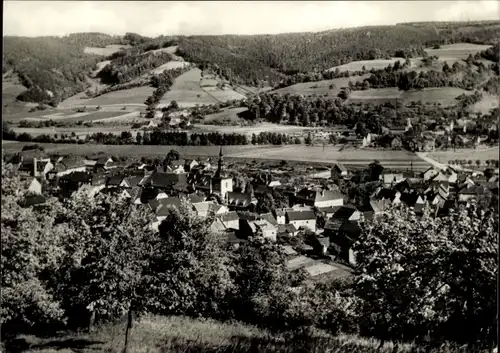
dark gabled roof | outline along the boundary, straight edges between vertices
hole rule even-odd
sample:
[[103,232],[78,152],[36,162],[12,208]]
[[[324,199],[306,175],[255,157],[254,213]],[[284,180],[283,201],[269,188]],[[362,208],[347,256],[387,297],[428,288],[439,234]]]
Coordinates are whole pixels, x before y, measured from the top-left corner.
[[262,214],[260,215],[260,219],[263,219],[267,221],[274,226],[277,226],[278,224],[276,220],[272,214],[272,213],[268,212],[270,213]]
[[144,179],[144,175],[142,174],[140,175],[134,175],[125,177],[123,180],[124,181],[132,188],[139,186],[139,182]]
[[185,174],[173,174],[167,173],[155,172],[143,183],[150,185],[154,187],[163,188],[185,188],[187,185],[187,178]]
[[36,194],[38,195],[33,195],[27,196],[21,204],[22,207],[29,207],[43,204],[46,202],[46,198],[42,195],[40,195]]
[[277,225],[278,229],[278,233],[296,233],[297,231],[297,230],[293,224],[279,224]]
[[342,225],[339,230],[339,232],[345,235],[353,241],[357,240],[361,234],[361,229],[357,222],[345,221]]
[[411,193],[402,193],[401,197],[401,201],[404,202],[407,206],[411,206],[410,207],[415,205],[420,195],[418,193],[414,192],[409,192]]
[[376,193],[375,198],[377,200],[381,200],[385,199],[390,200],[394,200],[396,196],[398,191],[394,189],[386,188],[382,188]]
[[109,186],[119,186],[122,181],[124,178],[124,176],[122,175],[114,175],[109,177],[108,176],[106,183]]
[[100,157],[95,160],[96,161],[96,165],[105,165],[108,161],[111,158],[109,157]]
[[332,220],[328,220],[325,225],[324,228],[325,231],[333,231],[337,232],[345,221],[344,219],[330,219]]
[[239,216],[238,216],[237,212],[233,211],[225,214],[220,215],[219,218],[224,222],[234,221],[239,220]]
[[351,217],[357,210],[354,206],[346,205],[347,206],[342,206],[334,213],[333,218],[338,219],[347,219]]
[[65,170],[75,168],[84,167],[86,166],[85,162],[83,158],[76,157],[72,157],[70,158],[64,158],[58,163],[56,165],[58,168],[60,164]]
[[195,193],[194,193],[187,195],[187,198],[192,204],[204,202],[205,200],[205,198]]
[[332,215],[339,210],[339,209],[344,206],[335,206],[331,207],[327,207],[319,208],[320,211],[327,214],[332,214]]
[[287,211],[286,213],[289,220],[290,221],[309,220],[316,219],[316,217],[313,211],[311,210],[306,210],[302,211]]
[[93,179],[92,175],[86,172],[75,172],[61,176],[61,180],[66,180],[77,183],[80,182],[86,183],[90,183]]
[[315,190],[303,189],[297,193],[297,198],[315,202],[328,201],[340,199],[343,199],[343,195],[338,191],[326,190],[321,190],[323,191]]
[[168,215],[169,213],[169,209],[172,207],[180,207],[182,201],[178,198],[174,197],[170,198],[166,198],[158,200],[153,200],[157,202],[150,201],[150,206],[152,203],[155,207],[154,209],[157,217],[163,217]]
[[347,172],[347,171],[346,167],[342,164],[341,163],[337,163],[332,167],[337,169],[341,172]]
[[246,207],[251,204],[252,198],[251,194],[242,193],[234,192],[228,192],[227,195],[228,200],[228,204],[232,206]]

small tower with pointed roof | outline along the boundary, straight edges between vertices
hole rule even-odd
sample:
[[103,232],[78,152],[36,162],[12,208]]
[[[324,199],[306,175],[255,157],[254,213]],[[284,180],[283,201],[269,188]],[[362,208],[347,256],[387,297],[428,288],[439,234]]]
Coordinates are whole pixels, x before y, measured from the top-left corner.
[[223,156],[222,145],[220,148],[218,164],[217,170],[212,178],[212,191],[218,193],[225,200],[227,193],[233,191],[233,181],[231,177],[224,174],[223,169]]

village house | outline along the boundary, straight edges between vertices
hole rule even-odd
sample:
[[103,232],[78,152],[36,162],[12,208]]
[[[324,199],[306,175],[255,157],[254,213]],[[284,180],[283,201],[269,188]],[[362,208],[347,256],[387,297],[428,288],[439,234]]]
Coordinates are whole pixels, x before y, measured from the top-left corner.
[[228,212],[223,214],[218,215],[217,218],[222,222],[226,229],[230,229],[239,230],[239,223],[240,225],[239,218],[237,212],[233,211],[232,212]]
[[391,204],[396,205],[400,203],[400,201],[401,193],[397,190],[393,188],[386,188],[378,187],[370,197],[371,200],[376,200],[374,201],[383,200],[387,200]]
[[336,163],[331,169],[331,179],[336,180],[342,179],[347,177],[348,175],[348,171],[346,167],[342,164],[340,163]]
[[353,249],[354,244],[361,234],[361,229],[357,222],[346,221],[342,225],[336,235],[330,236],[330,243],[334,245],[333,247],[337,253],[338,256],[343,260],[354,266],[356,265],[356,255]]
[[39,178],[46,178],[48,173],[55,167],[49,158],[40,158],[42,159],[34,158],[23,158],[18,171],[22,174],[31,176]]
[[399,183],[406,179],[405,178],[403,174],[404,173],[384,173],[380,175],[380,179],[384,184],[384,186],[389,187],[390,187]]
[[257,200],[251,193],[227,192],[227,204],[230,210],[241,211],[247,210],[256,205],[257,204]]
[[277,234],[280,235],[291,236],[293,237],[297,235],[298,233],[298,231],[293,224],[278,224],[277,229]]
[[195,160],[193,159],[186,159],[185,162],[184,166],[184,170],[189,173],[190,172],[197,166],[200,164]]
[[283,225],[286,223],[286,215],[284,210],[282,209],[275,209],[274,214],[276,220],[278,224]]
[[165,171],[167,173],[178,174],[185,173],[185,161],[181,159],[179,160],[175,160],[171,161],[169,165],[166,166]]
[[58,177],[76,172],[83,172],[87,171],[87,166],[84,159],[76,157],[72,158],[62,158],[55,163],[53,169],[49,173],[51,176],[47,178],[52,178],[52,174]]
[[343,207],[344,206],[335,206],[331,207],[328,207],[318,208],[319,212],[324,215],[327,219],[331,218],[339,209]]
[[304,228],[309,230],[316,231],[316,216],[313,211],[309,209],[309,210],[298,211],[296,210],[287,210],[286,215],[287,223],[293,224],[296,229]]
[[255,224],[256,228],[256,233],[261,236],[274,242],[276,242],[277,238],[277,227],[273,225],[266,220],[265,219],[261,219],[253,222]]
[[27,192],[33,195],[41,195],[42,193],[42,185],[38,179],[36,178],[32,178],[30,182],[27,190],[29,191]]
[[362,218],[362,213],[358,211],[355,207],[355,206],[350,205],[347,205],[340,207],[332,216],[333,219],[336,219],[344,221],[358,221]]
[[303,189],[295,195],[295,199],[296,203],[312,206],[320,208],[325,207],[342,206],[344,203],[344,197],[341,193],[337,191],[327,190],[317,190]]

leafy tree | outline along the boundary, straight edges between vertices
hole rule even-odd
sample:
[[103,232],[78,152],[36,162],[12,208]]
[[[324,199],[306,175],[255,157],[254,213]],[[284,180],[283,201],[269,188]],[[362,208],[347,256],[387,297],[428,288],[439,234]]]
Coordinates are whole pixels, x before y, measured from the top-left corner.
[[[58,268],[63,253],[61,243],[70,230],[66,224],[59,224],[51,212],[40,212],[31,208],[22,208],[20,205],[27,195],[27,185],[18,178],[17,171],[10,165],[6,165],[2,160],[2,204],[1,225],[2,257],[1,261],[2,285],[1,297],[2,303],[1,314],[1,322],[4,333],[18,333],[32,327],[38,329],[46,325],[54,325],[64,322],[64,312],[55,296],[48,280]],[[55,201],[50,199],[46,207],[54,205]]]
[[177,314],[218,318],[226,318],[230,310],[228,303],[233,291],[233,286],[230,277],[230,260],[229,255],[225,250],[226,243],[224,237],[216,234],[210,234],[209,229],[210,220],[199,219],[187,204],[183,203],[179,208],[174,207],[170,209],[168,214],[159,227],[160,236],[154,246],[155,250],[155,257],[150,263],[150,269],[155,281],[156,295],[158,299],[157,312],[165,314]]
[[256,208],[256,212],[260,214],[264,213],[273,212],[275,209],[275,202],[272,194],[271,193],[267,193],[260,197],[259,199]]
[[128,318],[125,339],[125,350],[127,349],[128,339],[134,314],[141,314],[156,303],[156,298],[151,295],[151,279],[145,273],[153,254],[151,245],[156,238],[150,224],[153,220],[151,214],[142,208],[133,208],[125,197],[99,193],[95,198],[84,189],[80,189],[70,200],[67,205],[68,212],[67,216],[71,221],[73,232],[67,239],[65,260],[57,284],[58,292],[68,310],[80,309],[80,313],[87,309],[90,315],[90,327],[95,317],[102,319],[115,319],[127,314]]
[[384,339],[404,339],[408,340],[429,334],[433,339],[448,339],[465,343],[492,342],[495,336],[495,314],[494,305],[496,292],[498,225],[498,214],[490,210],[481,212],[473,204],[470,208],[454,211],[448,216],[434,218],[427,209],[419,222],[412,211],[403,207],[393,209],[374,223],[362,225],[362,234],[354,247],[356,255],[357,269],[360,275],[356,280],[357,295],[363,300],[362,325],[364,333],[369,333]]

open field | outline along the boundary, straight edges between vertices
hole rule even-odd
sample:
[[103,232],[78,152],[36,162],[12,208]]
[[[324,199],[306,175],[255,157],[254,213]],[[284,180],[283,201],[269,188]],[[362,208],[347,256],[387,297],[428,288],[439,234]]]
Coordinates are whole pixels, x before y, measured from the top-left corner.
[[479,112],[484,114],[488,113],[493,109],[498,108],[500,104],[498,96],[491,95],[484,92],[483,93],[483,98],[478,102],[473,105],[468,107],[468,110],[471,112],[477,113]]
[[150,71],[150,74],[159,74],[166,70],[170,70],[178,68],[182,68],[189,65],[190,63],[182,61],[170,61]]
[[[329,164],[340,162],[355,168],[365,167],[375,160],[379,160],[382,166],[388,169],[407,170],[411,168],[410,161],[414,171],[425,171],[430,165],[414,154],[406,151],[356,149],[339,151],[339,146],[328,146],[324,148],[317,146],[291,145],[281,146],[261,146],[245,145],[243,146],[224,146],[224,155],[229,158],[246,159],[285,160]],[[108,145],[86,144],[81,145],[69,144],[51,144],[41,143],[47,153],[73,154],[83,156],[101,152],[112,155],[132,157],[148,156],[152,157],[163,156],[172,149],[176,149],[182,156],[203,157],[217,157],[219,152],[219,146],[156,146],[134,145]],[[12,153],[20,151],[22,146],[34,143],[21,143],[17,144],[8,144],[3,146],[5,153]]]
[[447,163],[453,160],[471,160],[475,163],[476,160],[484,161],[494,159],[499,160],[499,152],[498,148],[494,148],[462,149],[458,149],[455,151],[451,149],[447,151],[439,151],[431,152],[427,153],[427,156],[441,163]]
[[85,106],[89,107],[106,106],[111,106],[115,105],[124,106],[145,107],[144,103],[147,98],[153,94],[154,88],[147,86],[137,87],[125,90],[111,92],[94,98],[78,99],[69,99],[63,102],[59,106],[63,108],[81,107]]
[[218,103],[218,101],[200,87],[201,70],[197,68],[193,68],[193,69],[179,76],[175,81],[170,90],[164,95],[159,104],[158,108],[169,105],[171,101],[175,100],[180,107],[193,107],[197,105],[212,104]]
[[393,88],[372,89],[361,91],[352,91],[349,97],[349,102],[355,103],[360,102],[366,103],[373,102],[371,103],[393,102],[393,103],[397,100],[403,100],[404,104],[412,102],[422,101],[424,103],[439,103],[444,106],[454,106],[457,102],[455,98],[464,93],[467,94],[472,94],[473,92],[454,87],[432,88],[427,88],[420,90],[401,91],[397,88]]
[[85,47],[84,49],[84,53],[106,56],[112,55],[114,53],[119,51],[123,48],[130,48],[130,45],[109,45],[103,48],[95,47]]
[[390,59],[385,59],[367,60],[353,61],[349,63],[342,65],[333,67],[327,70],[330,71],[334,71],[338,68],[341,72],[344,71],[361,71],[364,65],[366,70],[371,70],[372,68],[377,69],[382,69],[386,68],[389,64],[392,65],[399,60],[402,64],[405,59],[401,58],[392,58]]
[[435,49],[429,48],[425,49],[429,56],[436,56],[440,57],[454,58],[457,60],[466,60],[470,53],[473,55],[477,53],[485,50],[491,46],[487,45],[481,45],[465,43],[454,43],[456,44],[441,45],[440,49]]
[[283,125],[268,123],[262,123],[257,125],[245,126],[226,126],[210,125],[196,124],[194,127],[193,132],[211,132],[228,133],[232,133],[236,132],[241,134],[245,134],[251,136],[253,133],[258,134],[262,132],[296,133],[297,134],[304,133],[311,130],[316,130],[316,128],[310,127],[304,127],[289,125]]
[[239,118],[237,114],[247,110],[248,109],[243,107],[241,108],[224,108],[222,112],[211,114],[205,116],[204,121],[206,123],[212,123],[216,121],[222,121],[239,122],[241,118]]
[[[338,78],[330,80],[325,80],[314,82],[300,83],[290,86],[278,89],[272,92],[283,93],[288,93],[303,94],[308,95],[317,94],[321,95],[326,94],[333,96],[337,96],[343,86],[347,88],[349,81],[355,82],[362,81],[366,78],[370,77],[369,74],[361,76],[356,76],[344,78]],[[334,85],[333,89],[329,89],[331,85]]]

